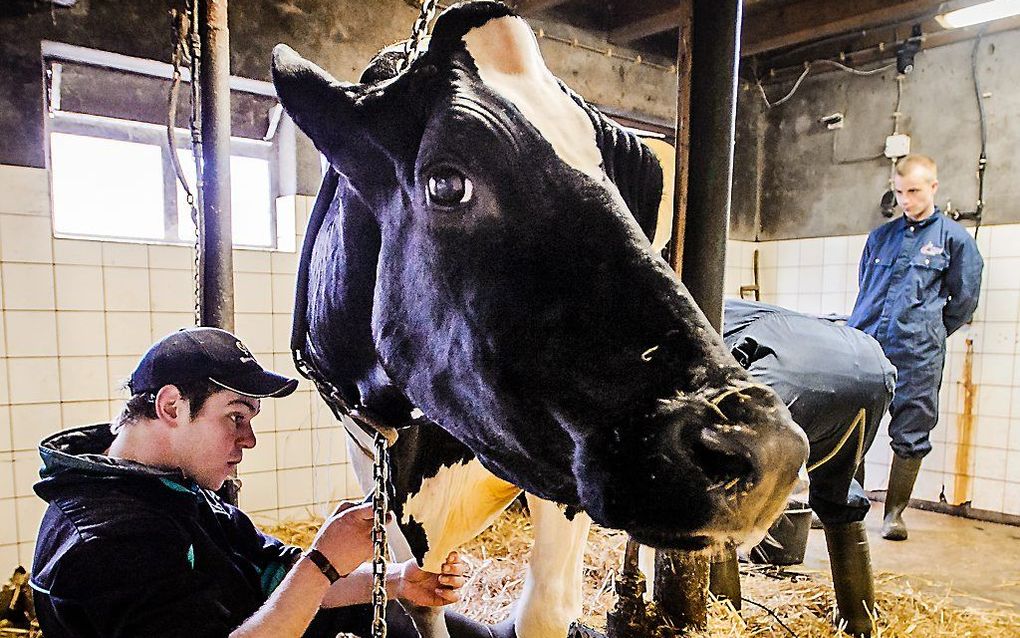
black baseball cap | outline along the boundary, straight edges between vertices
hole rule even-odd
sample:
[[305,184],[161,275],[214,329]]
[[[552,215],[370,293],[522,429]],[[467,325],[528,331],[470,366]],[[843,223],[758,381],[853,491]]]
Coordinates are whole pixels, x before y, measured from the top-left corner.
[[153,345],[144,355],[129,379],[128,386],[132,394],[155,391],[166,385],[173,385],[206,379],[228,390],[254,398],[283,397],[295,392],[299,380],[286,377],[264,369],[237,337],[222,329],[207,327],[181,329],[168,335]]

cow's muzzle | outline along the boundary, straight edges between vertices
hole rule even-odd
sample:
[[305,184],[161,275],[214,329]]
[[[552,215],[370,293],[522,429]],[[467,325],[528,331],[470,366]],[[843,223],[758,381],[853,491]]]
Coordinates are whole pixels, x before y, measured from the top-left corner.
[[808,451],[806,436],[791,420],[789,412],[772,390],[762,385],[747,384],[678,396],[661,402],[654,414],[626,423],[610,446],[591,438],[583,443],[575,467],[580,500],[596,523],[625,530],[644,544],[662,547],[695,548],[723,542],[743,542],[762,533],[782,511]]

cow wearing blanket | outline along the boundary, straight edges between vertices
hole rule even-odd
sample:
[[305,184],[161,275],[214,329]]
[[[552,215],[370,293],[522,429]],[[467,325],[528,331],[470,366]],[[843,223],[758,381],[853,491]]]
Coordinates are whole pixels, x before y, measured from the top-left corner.
[[[511,629],[523,638],[561,637],[579,610],[579,564],[589,518],[653,546],[695,549],[761,534],[781,510],[807,452],[806,441],[773,391],[752,382],[732,358],[671,269],[650,250],[649,239],[660,197],[661,169],[648,148],[569,90],[547,70],[529,27],[500,2],[457,4],[438,18],[427,51],[398,73],[395,54],[380,54],[358,84],[341,83],[282,44],[274,52],[273,77],[283,106],[331,163],[307,231],[298,284],[293,346],[352,404],[390,424],[407,424],[392,449],[392,509],[404,540],[393,548],[435,570],[444,553],[477,534],[524,489],[535,514],[536,543],[525,594]],[[430,637],[447,635],[441,613],[413,609],[419,630]],[[358,426],[348,424],[362,461],[369,459],[370,439]]]

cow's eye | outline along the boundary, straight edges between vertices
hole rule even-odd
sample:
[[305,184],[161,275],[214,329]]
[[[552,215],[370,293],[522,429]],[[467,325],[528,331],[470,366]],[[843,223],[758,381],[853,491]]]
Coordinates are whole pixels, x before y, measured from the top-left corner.
[[427,194],[431,203],[443,206],[451,206],[468,202],[471,198],[473,187],[471,181],[458,171],[452,168],[440,168],[431,174],[428,180]]

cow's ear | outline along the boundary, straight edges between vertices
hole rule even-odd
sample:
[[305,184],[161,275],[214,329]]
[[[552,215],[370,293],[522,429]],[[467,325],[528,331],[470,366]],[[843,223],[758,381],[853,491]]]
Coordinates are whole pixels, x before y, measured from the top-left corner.
[[393,82],[367,85],[341,82],[313,63],[303,58],[287,45],[279,44],[273,50],[272,77],[281,104],[298,126],[313,142],[320,151],[346,176],[356,171],[358,166],[376,161],[375,157],[369,159],[368,155],[378,155],[378,150],[390,157],[400,154],[406,136],[396,115],[400,110],[394,102],[398,89]]

